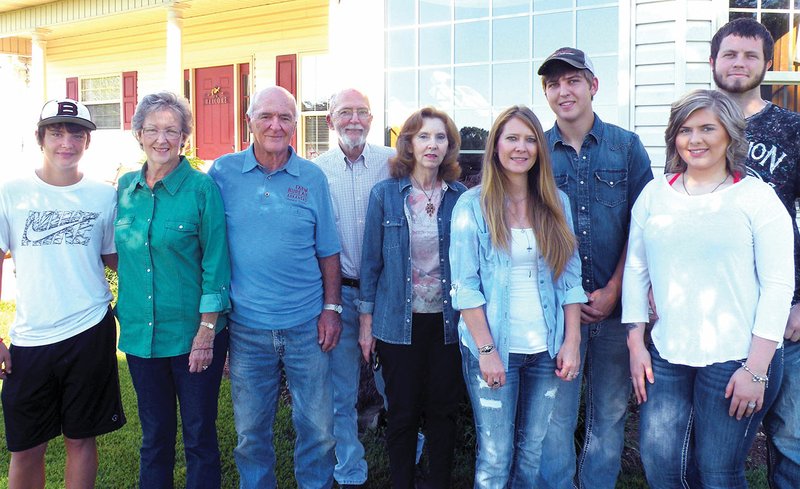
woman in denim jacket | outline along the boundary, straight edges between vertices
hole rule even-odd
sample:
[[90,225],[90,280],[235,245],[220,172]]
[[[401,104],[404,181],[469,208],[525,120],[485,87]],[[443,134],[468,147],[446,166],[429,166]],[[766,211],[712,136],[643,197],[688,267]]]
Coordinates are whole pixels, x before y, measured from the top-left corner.
[[444,113],[432,108],[424,108],[411,115],[403,125],[397,143],[397,156],[390,160],[391,179],[380,182],[372,189],[367,212],[361,268],[360,305],[360,343],[365,360],[376,350],[382,362],[388,408],[386,436],[392,484],[395,489],[410,489],[414,487],[416,442],[421,415],[425,414],[425,429],[429,458],[428,488],[448,488],[449,484],[455,438],[457,406],[463,390],[459,369],[460,362],[456,330],[456,317],[449,300],[450,276],[448,253],[450,238],[450,219],[454,205],[466,188],[456,181],[460,173],[457,157],[461,139],[453,121]]
[[474,412],[478,445],[474,488],[536,488],[543,441],[561,380],[570,381],[577,377],[580,361],[580,303],[587,301],[581,284],[580,265],[567,196],[555,187],[549,155],[540,123],[531,110],[524,106],[513,106],[501,113],[490,132],[483,162],[482,185],[467,192],[460,198],[454,210],[450,259],[453,272],[452,296],[454,308],[461,311],[459,330],[462,346],[462,369]]

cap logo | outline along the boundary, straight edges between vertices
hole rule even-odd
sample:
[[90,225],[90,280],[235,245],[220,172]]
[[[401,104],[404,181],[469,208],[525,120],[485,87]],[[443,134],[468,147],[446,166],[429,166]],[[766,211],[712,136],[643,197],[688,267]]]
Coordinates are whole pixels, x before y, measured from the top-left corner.
[[62,102],[58,102],[58,109],[57,116],[78,116],[78,108],[76,104],[72,102],[64,101]]

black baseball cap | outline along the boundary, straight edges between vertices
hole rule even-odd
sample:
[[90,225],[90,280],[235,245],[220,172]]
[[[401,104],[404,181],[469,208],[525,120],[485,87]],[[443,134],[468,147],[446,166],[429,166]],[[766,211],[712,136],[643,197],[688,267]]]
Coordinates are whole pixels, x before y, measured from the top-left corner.
[[583,51],[574,48],[566,47],[562,47],[557,50],[544,61],[536,73],[539,75],[544,75],[553,64],[555,62],[559,61],[564,62],[580,70],[588,70],[593,74],[595,74],[593,64]]
[[96,130],[96,125],[92,122],[90,113],[85,105],[72,99],[65,98],[63,99],[54,99],[46,102],[42,109],[37,127],[41,127],[47,125],[59,123],[74,123],[92,130]]

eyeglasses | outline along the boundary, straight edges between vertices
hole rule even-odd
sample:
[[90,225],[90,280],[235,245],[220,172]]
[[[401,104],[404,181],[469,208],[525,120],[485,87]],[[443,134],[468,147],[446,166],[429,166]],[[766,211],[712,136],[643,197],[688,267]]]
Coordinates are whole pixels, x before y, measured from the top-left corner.
[[336,111],[334,115],[338,118],[347,120],[352,119],[354,112],[360,120],[364,120],[369,118],[371,114],[368,109],[359,109],[354,111],[353,109],[343,109]]
[[163,134],[168,141],[174,142],[179,140],[182,136],[182,132],[178,130],[173,128],[162,130],[154,128],[144,128],[142,131],[142,135],[149,140],[154,140],[158,139],[159,135]]

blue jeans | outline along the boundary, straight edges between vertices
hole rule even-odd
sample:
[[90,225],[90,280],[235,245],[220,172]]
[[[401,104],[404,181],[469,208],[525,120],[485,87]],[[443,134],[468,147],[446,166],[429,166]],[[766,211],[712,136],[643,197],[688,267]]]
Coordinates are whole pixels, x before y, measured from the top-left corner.
[[216,336],[214,343],[213,360],[208,369],[200,373],[190,373],[188,367],[188,354],[162,358],[143,358],[128,354],[127,361],[133,384],[137,395],[138,411],[142,429],[142,442],[140,453],[139,485],[143,488],[151,489],[174,488],[173,476],[175,459],[175,441],[177,430],[176,399],[180,407],[182,430],[186,463],[186,487],[197,488],[219,488],[221,483],[220,460],[216,428],[219,389],[229,341],[228,330],[223,328]]
[[[549,455],[543,459],[538,487],[552,489],[570,489],[577,486],[583,489],[614,489],[620,469],[620,460],[624,444],[624,428],[627,405],[631,390],[629,359],[626,328],[620,323],[620,317],[615,317],[597,323],[581,325],[581,374],[574,380],[561,386],[556,397],[556,407],[544,442],[543,451]],[[574,438],[577,422],[582,377],[585,377],[585,442],[577,461],[577,478]]]
[[335,450],[337,462],[334,472],[334,478],[340,484],[363,484],[367,478],[367,464],[364,458],[364,449],[358,438],[358,419],[356,407],[360,376],[361,350],[358,343],[359,329],[359,320],[355,302],[358,297],[358,289],[344,285],[341,289],[343,311],[341,316],[342,330],[338,345],[330,352],[330,366],[333,391],[334,433],[336,444]]
[[783,370],[782,352],[777,351],[768,371],[769,381],[765,391],[763,409],[740,420],[728,415],[731,400],[724,398],[725,388],[734,372],[740,368],[740,363],[734,360],[701,367],[692,367],[670,363],[659,355],[655,347],[649,347],[655,383],[646,385],[648,400],[640,406],[640,449],[646,476],[651,489],[670,489],[686,487],[687,473],[699,483],[690,480],[690,487],[702,487],[706,489],[746,489],[745,460],[762,419],[774,400],[779,389]]
[[784,344],[784,375],[777,398],[764,418],[763,422],[768,444],[768,473],[769,485],[771,489],[795,489],[800,483],[800,377],[800,342],[792,342],[787,340]]
[[546,351],[538,354],[510,354],[505,386],[495,389],[490,388],[482,378],[478,359],[462,343],[461,348],[463,374],[472,406],[476,428],[477,448],[474,487],[483,489],[494,488],[500,489],[509,488],[530,489],[535,487],[542,458],[542,443],[547,431],[548,421],[556,405],[557,392],[569,383],[560,380],[555,374],[555,362]]
[[230,325],[231,334],[230,349],[230,371],[235,424],[238,436],[238,446],[233,450],[240,477],[240,488],[267,489],[277,487],[275,468],[276,458],[273,445],[273,425],[276,412],[280,387],[280,367],[284,369],[292,399],[292,419],[297,436],[294,454],[294,469],[298,487],[302,489],[330,488],[333,484],[333,472],[335,464],[333,430],[333,407],[328,354],[322,352],[317,342],[317,317],[307,322],[288,329],[278,330],[254,329],[232,321]]

